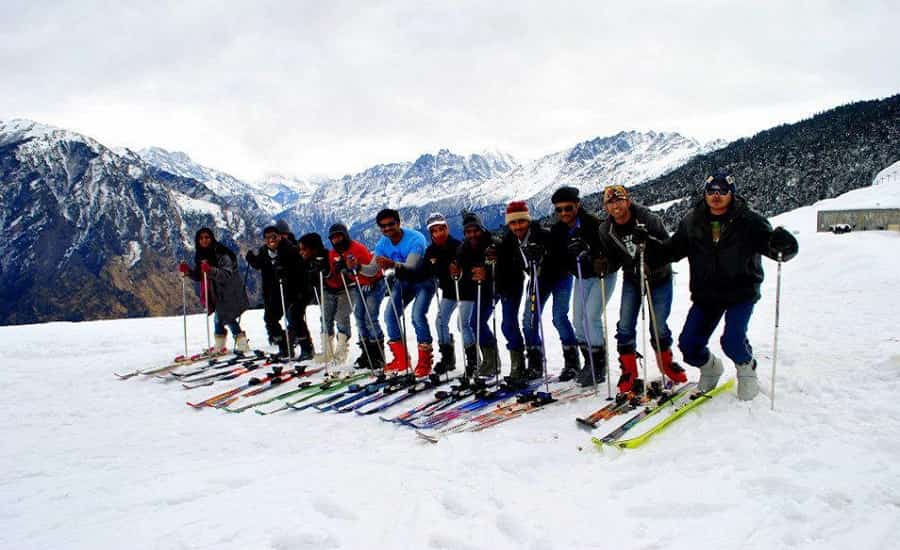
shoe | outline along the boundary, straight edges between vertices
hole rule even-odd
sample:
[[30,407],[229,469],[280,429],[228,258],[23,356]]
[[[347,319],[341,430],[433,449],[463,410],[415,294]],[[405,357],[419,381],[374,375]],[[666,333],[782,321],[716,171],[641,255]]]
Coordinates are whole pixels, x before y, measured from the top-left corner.
[[700,371],[700,378],[698,382],[698,390],[701,392],[709,392],[717,386],[718,381],[724,370],[722,363],[714,354],[710,352],[707,362],[703,365],[699,367]]
[[665,375],[676,384],[682,384],[687,382],[687,376],[685,371],[678,363],[673,362],[671,348],[658,353],[657,356],[661,369]]
[[366,345],[369,351],[369,355],[371,356],[372,368],[374,370],[381,370],[385,367],[384,340],[367,340]]
[[394,357],[394,359],[384,367],[384,372],[402,372],[408,370],[410,365],[410,358],[402,341],[388,341],[388,345]]
[[525,362],[525,356],[523,350],[509,350],[511,368],[508,380],[512,383],[524,383],[528,381],[528,374]]
[[742,364],[736,364],[737,376],[737,394],[739,399],[743,401],[749,401],[755,398],[758,394],[760,390],[756,371],[757,361],[753,359],[750,362]]
[[245,332],[242,332],[235,336],[235,351],[243,353],[249,353],[250,349],[247,337]]
[[418,346],[418,357],[417,364],[414,370],[414,376],[418,378],[428,377],[432,372],[433,354],[433,349],[431,343],[420,343]]
[[222,335],[214,334],[214,343],[212,351],[211,349],[211,354],[216,355],[220,355],[224,354],[228,352],[226,335]]
[[527,350],[527,361],[526,376],[528,380],[535,380],[544,377],[544,371],[543,352],[541,347],[529,347]]
[[637,365],[637,355],[633,353],[624,353],[620,354],[619,359],[621,374],[617,384],[618,392],[622,394],[632,392],[634,387],[635,382],[639,377]]
[[313,359],[315,355],[315,351],[313,345],[312,339],[308,337],[299,339],[299,346],[300,352],[297,358],[297,361],[309,361]]
[[322,353],[316,354],[312,362],[319,364],[328,363],[334,360],[333,351],[333,335],[325,335],[323,339]]
[[499,354],[496,345],[492,346],[482,346],[482,361],[476,371],[476,376],[480,378],[489,378],[497,376],[500,371],[500,367]]
[[440,361],[435,366],[433,371],[437,374],[444,374],[455,369],[455,347],[451,339],[451,342],[446,344],[439,344],[439,349],[441,356]]
[[465,347],[464,351],[465,357],[465,375],[470,378],[474,375],[477,368],[477,346],[473,344]]
[[[585,387],[592,386],[596,381],[597,385],[606,380],[606,369],[604,348],[600,347],[592,347],[589,352],[587,346],[582,346],[581,351],[585,358],[585,365],[578,374],[577,381],[580,386]],[[593,372],[590,366],[593,361]]]
[[334,360],[339,364],[346,362],[349,352],[349,336],[345,334],[338,332],[336,336],[336,345],[333,351]]

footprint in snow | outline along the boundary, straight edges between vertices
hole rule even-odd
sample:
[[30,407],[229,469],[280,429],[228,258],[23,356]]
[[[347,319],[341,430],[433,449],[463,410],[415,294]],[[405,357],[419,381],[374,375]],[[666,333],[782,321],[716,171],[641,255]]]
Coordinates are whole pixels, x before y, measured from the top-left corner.
[[339,548],[340,544],[334,536],[329,533],[310,533],[290,534],[285,534],[273,537],[270,542],[270,547],[274,550],[293,550],[310,548],[321,549],[332,549]]
[[327,517],[335,519],[354,520],[358,519],[357,514],[336,501],[327,497],[319,496],[313,500],[313,506],[315,510]]

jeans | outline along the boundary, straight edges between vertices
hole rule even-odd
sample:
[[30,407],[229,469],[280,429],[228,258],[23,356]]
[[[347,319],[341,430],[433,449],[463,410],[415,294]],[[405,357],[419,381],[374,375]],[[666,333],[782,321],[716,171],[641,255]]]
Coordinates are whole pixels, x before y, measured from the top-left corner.
[[[632,281],[627,278],[623,278],[619,320],[617,324],[616,336],[619,354],[634,353],[636,345],[636,327],[641,305],[641,295],[638,283]],[[671,332],[666,322],[670,313],[673,295],[673,284],[670,277],[666,282],[650,288],[650,295],[653,306],[653,312],[647,311],[646,318],[650,325],[650,341],[653,349],[667,350],[671,348],[672,340]],[[656,332],[652,326],[654,318],[658,329],[659,347],[656,341]]]
[[386,288],[384,279],[380,279],[360,292],[359,287],[350,288],[350,295],[353,301],[353,312],[360,339],[364,340],[381,341],[384,337],[379,321],[379,314],[381,303],[384,298]]
[[[442,298],[439,303],[438,314],[436,322],[436,331],[439,344],[451,344],[453,341],[450,328],[450,318],[454,310],[457,309],[457,301],[445,298]],[[475,338],[470,326],[467,322],[462,322],[462,337],[464,345],[467,346],[474,344]],[[466,302],[464,301],[459,303],[459,310],[457,316],[459,320],[467,320],[474,306],[474,302]]]
[[521,303],[522,293],[521,286],[517,290],[509,294],[505,294],[500,297],[502,313],[501,330],[507,342],[506,346],[508,350],[523,350],[525,346],[519,321],[519,311]]
[[432,338],[427,318],[427,313],[436,291],[436,286],[434,280],[430,279],[416,283],[405,281],[395,280],[391,288],[393,303],[389,300],[386,310],[385,317],[388,336],[389,340],[394,341],[401,340],[403,336],[398,315],[402,315],[406,305],[413,302],[412,321],[418,343],[432,343]]
[[679,341],[679,347],[687,364],[699,367],[706,363],[709,357],[708,341],[723,315],[725,319],[724,331],[720,341],[724,354],[737,364],[747,363],[752,360],[752,348],[746,336],[750,318],[754,307],[754,302],[743,302],[726,306],[722,305],[711,306],[694,303],[689,310]]
[[350,306],[345,291],[333,292],[326,290],[323,301],[322,332],[333,337],[336,324],[338,333],[351,337],[350,315]]
[[581,282],[581,289],[577,288],[580,282],[576,280],[575,296],[573,311],[573,321],[576,338],[579,344],[589,345],[593,347],[601,347],[605,346],[603,335],[602,304],[608,301],[613,292],[617,278],[618,272],[613,272],[603,278],[605,286],[605,297],[601,298],[601,279],[597,277],[584,278]]
[[222,336],[226,335],[226,326],[231,332],[234,337],[243,332],[237,320],[236,319],[226,323],[223,323],[219,318],[218,312],[215,312],[213,321],[214,323],[214,334],[217,335]]
[[458,315],[462,323],[462,331],[464,344],[465,346],[474,345],[476,342],[476,335],[474,329],[475,324],[474,315],[475,307],[476,303],[473,301],[462,300],[458,302]]
[[525,310],[522,319],[522,323],[526,347],[541,347],[540,333],[536,321],[540,320],[540,315],[550,298],[553,298],[552,314],[553,324],[557,331],[563,346],[575,346],[577,342],[574,329],[568,316],[574,279],[570,276],[564,276],[549,288],[538,288],[540,296],[540,303],[539,312],[532,311],[530,291],[527,297]]
[[[476,337],[477,343],[481,346],[495,347],[497,343],[496,337],[491,330],[488,322],[493,314],[495,302],[490,295],[490,289],[486,292],[482,289],[480,316],[475,302],[468,302],[472,305],[468,320],[469,328]],[[467,302],[460,302],[461,310]]]

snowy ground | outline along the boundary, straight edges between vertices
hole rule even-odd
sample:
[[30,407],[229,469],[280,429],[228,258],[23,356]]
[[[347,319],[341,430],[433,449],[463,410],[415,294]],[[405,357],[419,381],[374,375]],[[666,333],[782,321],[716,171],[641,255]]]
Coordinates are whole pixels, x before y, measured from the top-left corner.
[[[785,265],[775,413],[766,396],[744,405],[731,394],[710,403],[636,451],[599,454],[572,419],[600,404],[592,399],[544,410],[481,433],[456,434],[436,445],[420,443],[411,431],[367,418],[305,412],[267,416],[191,410],[184,399],[213,394],[210,388],[188,392],[154,379],[116,380],[109,372],[159,364],[180,350],[181,326],[178,317],[0,328],[4,375],[0,411],[7,419],[0,428],[0,547],[12,549],[104,548],[453,548],[810,548],[895,548],[900,521],[900,341],[897,328],[900,233],[815,234],[815,206],[773,220],[795,231],[802,247],[799,258]],[[766,261],[768,278],[750,330],[766,388],[771,371],[776,266]],[[884,184],[831,201],[830,208],[900,203],[900,184]],[[688,306],[687,276],[679,276],[671,325],[677,336]],[[245,328],[258,343],[264,334],[260,311],[245,316]],[[196,349],[204,343],[201,317],[190,319]],[[553,358],[561,354],[547,318]],[[317,326],[316,311],[309,309],[311,326]]]

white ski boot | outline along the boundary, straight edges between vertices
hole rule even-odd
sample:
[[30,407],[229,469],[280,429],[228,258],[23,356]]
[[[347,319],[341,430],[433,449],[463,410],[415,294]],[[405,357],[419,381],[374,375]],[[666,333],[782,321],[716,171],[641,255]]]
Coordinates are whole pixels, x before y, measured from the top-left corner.
[[739,399],[743,401],[749,401],[755,398],[760,390],[756,370],[756,360],[751,360],[750,362],[742,364],[736,364],[737,376],[737,394]]
[[333,335],[327,335],[322,343],[322,352],[314,356],[313,362],[319,364],[329,363],[334,360],[333,349]]
[[334,352],[334,359],[339,364],[344,364],[347,360],[349,351],[348,346],[349,336],[338,332],[336,336],[337,343]]
[[702,392],[706,392],[710,391],[716,387],[720,377],[724,370],[722,363],[714,354],[710,352],[709,357],[706,363],[699,367],[700,371],[700,378],[698,384],[698,390]]
[[235,350],[244,353],[249,353],[250,349],[246,333],[242,332],[235,336]]

